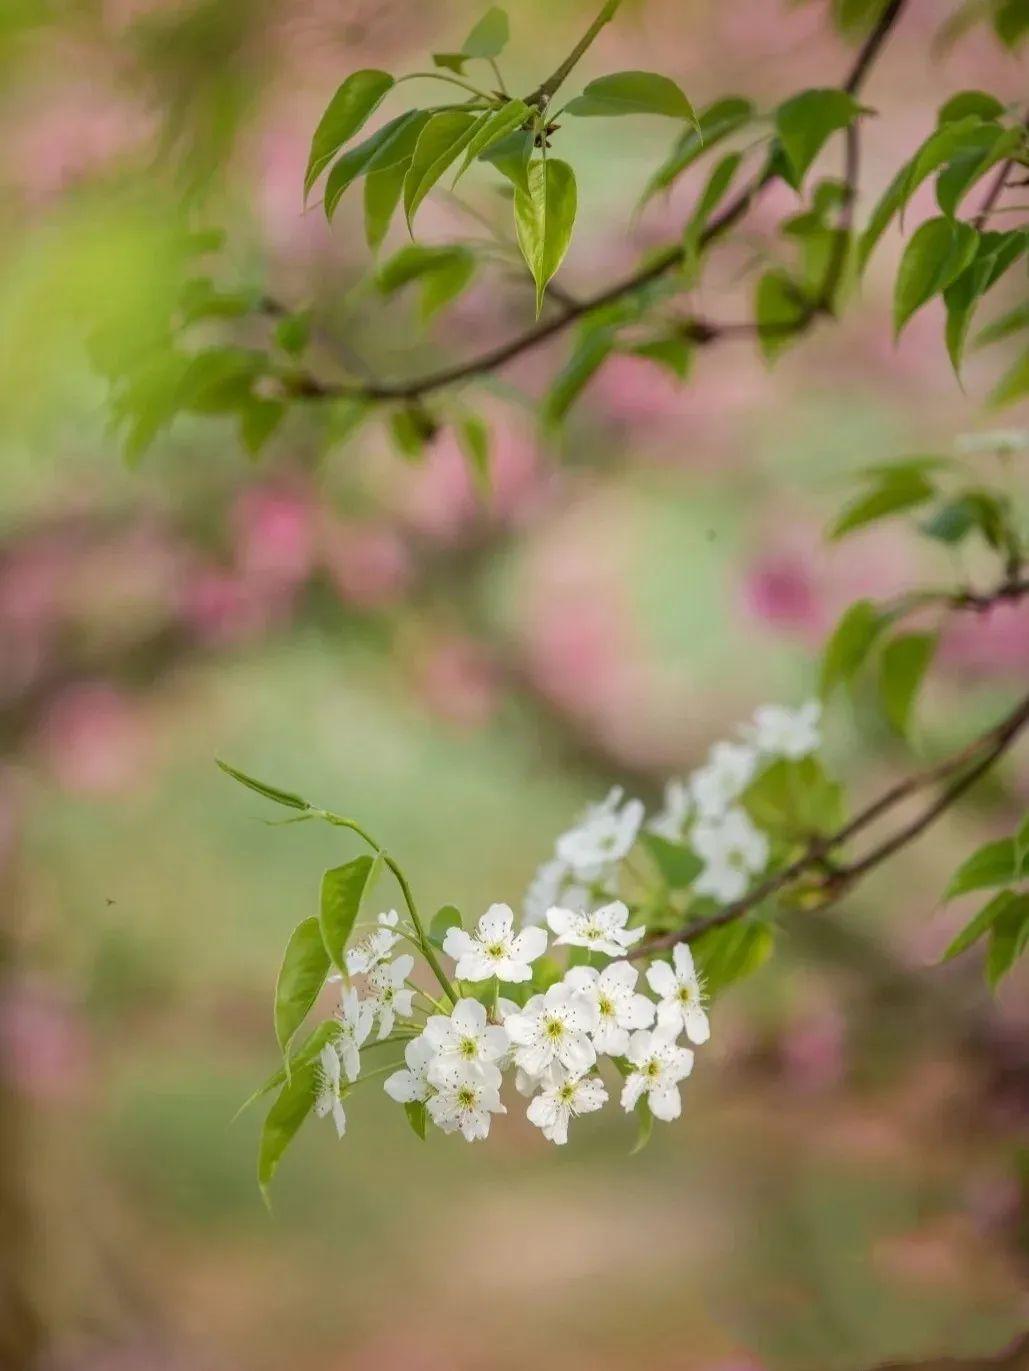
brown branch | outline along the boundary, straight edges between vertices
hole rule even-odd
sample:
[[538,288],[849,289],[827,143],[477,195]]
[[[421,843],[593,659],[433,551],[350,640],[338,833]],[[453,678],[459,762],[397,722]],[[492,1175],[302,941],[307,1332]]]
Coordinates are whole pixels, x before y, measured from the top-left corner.
[[[677,243],[651,259],[648,265],[594,295],[574,302],[550,319],[468,360],[405,381],[328,384],[304,373],[284,380],[288,393],[306,399],[355,399],[410,402],[474,377],[493,372],[519,356],[537,347],[589,314],[637,292],[683,264],[683,248]],[[701,320],[690,321],[684,326],[693,341],[699,345],[761,331],[764,335],[803,332],[819,315],[828,312],[826,300],[833,295],[845,262],[847,228],[856,190],[848,180],[849,189],[844,203],[840,237],[842,244],[831,260],[827,285],[794,322],[761,330],[755,325],[720,325]],[[859,51],[841,89],[856,95],[907,1],[892,0]],[[705,248],[738,222],[775,177],[767,166],[703,229],[698,245]],[[857,168],[856,135],[848,132],[848,167]]]
[[877,1366],[873,1371],[1029,1371],[1029,1332],[1019,1337],[1004,1350],[997,1354],[955,1358],[943,1356],[919,1361],[892,1362]]
[[[1007,184],[1009,176],[1020,160],[1017,154],[1013,154],[1002,163],[989,187],[973,223],[978,232],[983,230]],[[1029,129],[1029,117],[1023,123],[1024,128]]]

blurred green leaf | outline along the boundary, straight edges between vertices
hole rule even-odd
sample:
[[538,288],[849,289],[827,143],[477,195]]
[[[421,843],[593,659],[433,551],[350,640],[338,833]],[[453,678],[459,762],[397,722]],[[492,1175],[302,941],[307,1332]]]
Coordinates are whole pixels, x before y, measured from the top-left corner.
[[591,329],[584,332],[577,341],[570,357],[551,385],[543,403],[542,416],[545,426],[554,427],[562,421],[571,407],[613,350],[615,339],[612,331],[605,329]]
[[530,196],[529,169],[534,143],[533,132],[519,130],[491,144],[479,155],[479,159],[493,165],[510,181],[517,191]]
[[476,266],[475,256],[469,249],[458,246],[429,247],[410,243],[402,248],[380,267],[375,278],[376,287],[385,295],[390,295],[406,284],[417,280],[421,285],[421,317],[426,321],[459,294],[471,282]]
[[832,832],[842,825],[844,814],[844,788],[828,776],[817,757],[809,756],[795,760],[786,758],[777,759],[760,773],[741,796],[741,804],[759,828],[771,835],[793,842]]
[[911,633],[895,637],[883,648],[879,665],[879,689],[886,716],[898,733],[907,736],[912,710],[918,692],[936,649],[938,638],[936,634]]
[[216,759],[216,764],[221,770],[241,784],[270,800],[293,809],[306,810],[311,808],[308,802],[295,794],[273,787],[250,776],[232,767],[220,759]]
[[649,1106],[648,1096],[644,1093],[636,1104],[634,1112],[637,1119],[637,1133],[635,1141],[629,1155],[634,1156],[640,1153],[649,1143],[653,1130],[653,1116]]
[[447,933],[450,928],[459,928],[463,925],[460,913],[453,905],[446,905],[439,909],[431,921],[428,932],[428,939],[435,947],[441,950]]
[[339,150],[364,124],[394,84],[394,78],[384,71],[368,69],[353,73],[340,85],[326,109],[313,135],[304,182],[304,201],[317,178]]
[[506,12],[500,7],[492,6],[474,26],[462,45],[462,53],[465,57],[486,59],[498,57],[506,46],[509,39],[509,21]]
[[766,359],[771,362],[797,335],[810,313],[810,306],[797,282],[785,271],[777,269],[763,273],[758,282],[755,297],[755,319],[758,329],[759,346]]
[[[300,1048],[290,1056],[290,1080],[294,1076],[298,1068],[311,1065],[317,1061],[324,1046],[335,1039],[339,1033],[339,1025],[334,1018],[320,1023],[304,1041]],[[281,1086],[286,1081],[287,1075],[285,1065],[276,1069],[257,1090],[252,1093],[239,1108],[234,1116],[234,1120],[259,1099]]]
[[871,523],[908,510],[926,502],[936,494],[935,485],[919,472],[899,472],[889,474],[866,493],[860,496],[845,508],[829,529],[828,536],[831,541],[836,541],[850,533]]
[[357,147],[344,154],[334,164],[327,178],[323,200],[323,207],[327,220],[331,222],[342,195],[356,179],[362,175],[391,168],[411,158],[421,131],[430,117],[427,111],[412,110],[404,113],[391,120]]
[[673,890],[683,889],[691,885],[702,870],[703,863],[689,847],[681,843],[675,843],[655,833],[644,831],[638,841],[654,863],[664,884]]
[[993,920],[990,930],[990,943],[987,956],[986,975],[991,989],[996,989],[1000,981],[1022,954],[1029,943],[1029,894],[1016,894]]
[[984,346],[1004,339],[1019,331],[1029,328],[1029,300],[1006,312],[981,330],[975,338],[975,347]]
[[949,900],[961,894],[976,890],[1005,884],[1016,879],[1019,874],[1026,874],[1024,862],[1021,873],[1016,871],[1014,839],[1007,838],[991,842],[981,847],[960,866],[951,879],[944,893],[944,899]]
[[490,436],[488,427],[482,419],[475,415],[468,414],[457,425],[458,441],[472,476],[473,481],[480,498],[484,500],[489,498],[491,491],[490,446]]
[[1029,349],[1026,349],[1015,361],[989,396],[987,403],[989,408],[994,409],[1005,407],[1029,395]]
[[410,231],[417,211],[424,198],[452,163],[469,144],[478,125],[489,118],[489,114],[479,117],[461,110],[445,110],[431,116],[421,131],[404,183],[403,194],[406,218]]
[[540,314],[546,285],[558,269],[567,251],[571,239],[577,207],[577,193],[574,173],[567,163],[558,159],[533,161],[528,170],[528,193],[517,188],[514,202],[517,240],[536,285],[536,314]]
[[604,76],[588,83],[582,94],[565,105],[565,113],[583,117],[601,117],[640,114],[651,114],[686,120],[699,127],[693,106],[676,83],[669,78],[658,74],[641,71],[625,71]]
[[840,684],[851,680],[867,656],[879,634],[885,626],[886,620],[872,601],[858,600],[846,610],[829,640],[823,654],[820,691],[823,697],[827,696]]
[[425,1101],[410,1101],[404,1104],[405,1117],[418,1138],[424,1142],[426,1138],[427,1122],[427,1113]]
[[455,186],[475,159],[484,159],[489,150],[514,133],[531,117],[531,109],[521,99],[513,99],[489,114],[481,121],[467,147],[464,160],[454,182]]
[[1005,890],[996,894],[957,935],[949,945],[943,954],[940,962],[946,962],[961,954],[987,933],[995,920],[1015,897],[1013,891]]
[[724,197],[742,161],[741,153],[730,153],[716,165],[699,197],[685,227],[682,240],[684,263],[687,267],[696,260],[703,233],[712,214]]
[[264,1121],[259,1147],[258,1166],[258,1182],[267,1203],[267,1191],[285,1152],[313,1107],[318,1067],[314,1064],[307,1064],[294,1071],[291,1080],[284,1085]]
[[979,236],[973,225],[940,217],[924,222],[908,242],[901,260],[895,284],[893,317],[895,337],[899,335],[912,315],[935,295],[940,293],[968,267],[978,248]]
[[985,120],[993,120],[1005,114],[1005,106],[995,96],[980,90],[968,90],[957,93],[946,101],[938,110],[938,125],[972,116]]
[[774,946],[774,938],[769,925],[745,916],[718,928],[710,930],[693,941],[692,950],[707,993],[713,997],[728,985],[756,971],[769,958]]
[[697,127],[691,127],[683,133],[668,157],[649,180],[640,201],[642,207],[656,194],[669,188],[682,173],[705,152],[755,118],[755,110],[751,101],[738,97],[728,97],[715,102],[699,113]]
[[312,915],[300,923],[293,931],[288,942],[275,986],[274,1019],[276,1037],[285,1062],[287,1079],[291,1076],[289,1054],[294,1036],[315,1003],[324,984],[330,965],[318,918]]
[[776,128],[792,175],[791,184],[798,189],[810,165],[833,133],[848,126],[862,109],[852,95],[835,87],[805,91],[784,102],[775,111]]
[[339,867],[327,870],[322,877],[320,904],[320,928],[325,948],[334,965],[346,975],[345,950],[364,900],[377,880],[382,867],[381,854],[374,857],[363,855]]

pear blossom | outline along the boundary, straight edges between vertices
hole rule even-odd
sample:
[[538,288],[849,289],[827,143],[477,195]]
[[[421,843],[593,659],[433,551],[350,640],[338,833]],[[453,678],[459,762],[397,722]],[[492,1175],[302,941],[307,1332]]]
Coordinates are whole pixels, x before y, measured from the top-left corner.
[[757,829],[745,811],[735,807],[716,820],[698,821],[692,830],[691,839],[694,849],[706,864],[693,886],[697,893],[710,895],[721,901],[732,901],[740,898],[748,888],[750,876],[763,870],[768,861],[769,847],[767,837]]
[[646,970],[646,978],[651,988],[660,998],[657,1008],[658,1027],[672,1031],[676,1037],[684,1031],[691,1042],[698,1045],[707,1042],[710,1036],[709,1022],[702,1003],[702,990],[689,945],[678,942],[673,949],[671,964],[663,960],[654,961]]
[[581,1075],[592,1067],[596,1059],[596,1051],[589,1037],[597,1028],[597,1013],[589,997],[565,982],[557,982],[545,994],[532,996],[521,1012],[509,1015],[503,1025],[515,1049],[514,1063],[531,1077],[539,1077],[552,1063],[557,1062],[575,1076]]
[[648,823],[648,830],[672,842],[679,842],[682,838],[685,825],[692,809],[693,803],[690,787],[686,782],[678,779],[672,779],[665,785],[663,809]]
[[344,1136],[346,1128],[346,1118],[339,1092],[341,1075],[340,1059],[334,1047],[328,1044],[322,1048],[319,1059],[320,1064],[316,1074],[316,1091],[314,1105],[314,1112],[317,1118],[325,1118],[331,1114],[339,1139]]
[[425,1101],[434,1090],[428,1079],[428,1067],[435,1057],[435,1049],[424,1033],[408,1042],[405,1048],[405,1067],[388,1076],[384,1083],[384,1090],[391,1099],[402,1104]]
[[613,901],[592,912],[580,912],[560,907],[552,907],[547,914],[547,922],[555,935],[555,945],[579,946],[614,957],[622,957],[627,950],[644,935],[645,930],[641,927],[630,929],[626,927],[629,915],[626,905],[621,901]]
[[434,1123],[448,1134],[459,1129],[467,1141],[484,1140],[488,1135],[492,1114],[508,1112],[499,1099],[499,1072],[497,1081],[472,1075],[456,1077],[443,1086],[427,1100],[427,1110]]
[[356,1081],[360,1073],[360,1049],[366,1040],[371,1029],[375,1010],[371,1001],[360,999],[357,990],[351,987],[342,994],[336,1015],[339,1031],[333,1045],[349,1082]]
[[755,712],[753,722],[747,729],[749,740],[764,754],[796,760],[817,751],[821,744],[820,723],[822,708],[818,700],[810,700],[796,709],[774,704],[761,706]]
[[414,990],[404,984],[414,968],[414,958],[409,954],[403,954],[390,963],[382,963],[372,969],[367,978],[368,997],[379,1026],[378,1037],[380,1041],[391,1033],[395,1025],[396,1016],[405,1017],[411,1015]]
[[568,865],[555,857],[542,864],[535,873],[526,891],[523,901],[523,918],[527,925],[544,924],[547,910],[562,900],[571,906],[586,907],[590,902],[590,896],[586,886],[576,881]]
[[1022,451],[1029,451],[1029,429],[1001,429],[989,431],[962,433],[956,436],[954,440],[955,451],[964,456],[972,456],[984,453],[1001,456],[1010,456]]
[[632,1035],[626,1055],[634,1070],[626,1077],[621,1096],[621,1106],[630,1113],[645,1093],[653,1117],[663,1121],[671,1121],[681,1114],[681,1104],[678,1083],[692,1072],[694,1054],[691,1049],[678,1046],[673,1032],[664,1027],[653,1031],[641,1030]]
[[499,1088],[501,1076],[497,1064],[509,1050],[509,1037],[505,1026],[489,1024],[485,1007],[476,999],[464,998],[458,1001],[450,1015],[433,1015],[428,1020],[422,1035],[433,1050],[433,1057],[427,1068],[427,1079],[440,1089],[452,1087],[459,1078],[472,1078],[490,1082]]
[[366,973],[389,956],[393,948],[400,940],[400,934],[393,931],[399,922],[399,917],[395,909],[378,915],[378,927],[364,938],[347,949],[345,959],[348,972],[353,975]]
[[693,773],[690,784],[693,799],[702,817],[717,818],[725,813],[748,785],[754,774],[759,760],[757,750],[750,745],[730,742],[718,742],[712,747],[707,764]]
[[514,914],[507,904],[493,904],[479,920],[474,934],[470,934],[460,927],[448,928],[443,944],[443,952],[455,960],[457,978],[477,982],[496,977],[505,982],[522,982],[532,978],[531,963],[544,953],[547,945],[547,933],[540,927],[530,927],[514,934]]
[[619,861],[626,856],[634,844],[644,817],[644,807],[641,801],[632,798],[623,804],[623,790],[615,786],[602,803],[590,807],[576,825],[557,840],[556,856],[574,872],[587,880],[598,879],[608,865]]
[[607,1091],[599,1076],[572,1076],[560,1071],[556,1079],[532,1099],[527,1110],[527,1118],[543,1132],[544,1137],[558,1145],[567,1144],[569,1123],[572,1117],[599,1110],[608,1099]]
[[596,1011],[597,1026],[591,1035],[596,1052],[616,1056],[623,1056],[628,1046],[630,1031],[649,1027],[654,1022],[655,1006],[647,996],[634,992],[640,972],[626,960],[611,963],[601,971],[594,967],[584,966],[571,968],[564,982],[590,999]]

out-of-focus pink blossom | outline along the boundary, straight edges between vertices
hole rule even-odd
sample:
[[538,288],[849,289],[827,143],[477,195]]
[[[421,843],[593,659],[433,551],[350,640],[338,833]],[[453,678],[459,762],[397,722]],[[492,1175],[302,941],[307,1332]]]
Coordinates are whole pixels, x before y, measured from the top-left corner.
[[291,588],[307,579],[312,569],[314,553],[313,514],[310,502],[301,495],[284,488],[258,487],[244,491],[237,499],[231,515],[237,568],[244,578]]
[[940,649],[940,660],[961,673],[971,676],[1009,675],[1021,678],[1029,666],[1029,604],[999,603],[983,613],[972,613],[953,616],[945,630]]
[[8,1086],[41,1103],[57,1103],[69,1099],[81,1090],[88,1075],[90,1055],[85,1020],[75,1012],[67,998],[45,983],[11,978],[0,983],[0,1072]]
[[310,259],[331,246],[331,240],[320,205],[314,203],[305,210],[303,203],[303,180],[310,143],[310,133],[305,134],[282,110],[269,112],[267,130],[260,139],[257,156],[259,164],[255,173],[259,210],[270,249],[290,259]]
[[393,603],[402,596],[410,581],[411,561],[408,550],[399,534],[385,524],[336,524],[323,534],[324,559],[329,576],[342,600],[357,609],[373,609]]
[[417,674],[421,695],[439,715],[463,726],[476,727],[486,723],[496,708],[498,693],[497,671],[484,651],[471,638],[452,634],[433,644],[419,664]]
[[183,590],[179,607],[181,616],[188,630],[203,643],[210,645],[223,645],[251,640],[267,630],[289,605],[290,597],[274,593],[263,593],[261,588],[232,572],[216,567],[207,567],[199,570],[190,577]]
[[[441,432],[428,450],[424,461],[414,473],[405,473],[403,497],[405,517],[424,535],[440,542],[456,541],[466,529],[484,516],[483,497],[477,492],[466,457],[452,429],[448,427]],[[485,513],[490,517],[511,520],[520,517],[538,493],[539,461],[535,445],[521,429],[502,418],[490,424],[490,492]]]
[[101,94],[100,86],[67,90],[48,100],[44,108],[11,134],[8,165],[28,200],[39,203],[53,199],[62,192],[152,138],[152,120],[142,110]]
[[802,556],[785,551],[761,557],[745,572],[742,588],[743,606],[756,619],[774,628],[795,632],[806,638],[818,637],[828,625],[828,618],[823,600],[816,587],[810,563]]
[[38,743],[46,765],[62,787],[74,793],[111,794],[124,790],[138,780],[145,762],[146,743],[143,725],[131,698],[111,685],[101,682],[82,682],[66,688],[50,702],[43,715],[38,732]]
[[808,1017],[789,1026],[785,1033],[782,1048],[783,1065],[792,1085],[801,1090],[815,1092],[840,1084],[846,1068],[845,1047],[846,1026],[841,1016],[834,1011],[826,1011]]

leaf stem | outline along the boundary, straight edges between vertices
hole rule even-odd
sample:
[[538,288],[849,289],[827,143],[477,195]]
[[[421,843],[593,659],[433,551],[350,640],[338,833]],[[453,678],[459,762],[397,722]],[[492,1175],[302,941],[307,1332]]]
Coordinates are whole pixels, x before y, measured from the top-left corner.
[[456,76],[441,72],[427,71],[411,73],[397,79],[396,85],[415,79],[433,79],[451,84],[466,90],[478,98],[485,100],[491,105],[497,104],[496,98],[489,93]]

